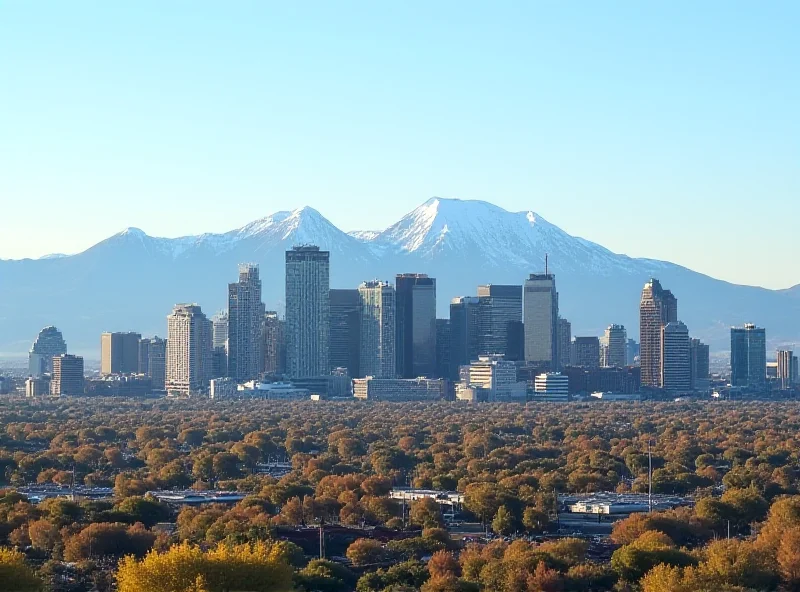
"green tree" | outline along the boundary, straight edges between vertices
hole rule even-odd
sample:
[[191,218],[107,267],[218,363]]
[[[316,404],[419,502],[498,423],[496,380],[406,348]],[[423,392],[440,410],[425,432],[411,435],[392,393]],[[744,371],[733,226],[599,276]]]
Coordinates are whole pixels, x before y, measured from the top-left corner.
[[492,521],[492,530],[496,533],[502,535],[510,535],[514,529],[514,520],[510,511],[504,505],[499,507]]

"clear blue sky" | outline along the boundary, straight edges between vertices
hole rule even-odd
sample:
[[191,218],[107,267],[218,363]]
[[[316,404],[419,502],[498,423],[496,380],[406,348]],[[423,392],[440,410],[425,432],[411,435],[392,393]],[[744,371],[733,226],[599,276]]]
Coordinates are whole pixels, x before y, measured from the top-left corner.
[[0,258],[14,258],[80,250],[129,225],[163,236],[227,230],[280,209],[312,205],[343,229],[381,229],[432,195],[489,200],[510,210],[533,210],[564,229],[630,255],[668,259],[729,280],[781,288],[800,282],[798,259],[800,209],[800,2],[295,2],[33,2],[0,2]]

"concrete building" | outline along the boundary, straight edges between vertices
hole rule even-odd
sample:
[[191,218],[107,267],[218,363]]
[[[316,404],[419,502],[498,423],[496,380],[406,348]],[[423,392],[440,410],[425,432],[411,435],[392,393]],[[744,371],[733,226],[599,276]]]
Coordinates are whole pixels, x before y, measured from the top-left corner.
[[468,363],[476,359],[478,355],[493,355],[500,354],[504,355],[506,360],[515,361],[524,359],[524,335],[520,329],[522,318],[522,308],[523,302],[521,285],[486,284],[477,286],[477,295],[479,307],[477,322],[479,327],[476,336],[478,341],[477,352],[463,363]]
[[165,386],[166,352],[166,340],[156,336],[148,339],[141,339],[139,342],[139,374],[145,375],[151,379],[152,388],[155,390],[164,390]]
[[535,377],[534,388],[534,396],[533,400],[538,401],[565,402],[569,401],[569,380],[567,376],[560,373],[554,373],[550,372],[540,374]]
[[525,330],[525,361],[534,364],[546,364],[553,370],[557,369],[559,360],[557,332],[558,314],[558,294],[556,290],[555,275],[546,273],[544,274],[530,274],[524,285],[523,321]]
[[305,388],[301,388],[292,383],[282,382],[267,383],[255,381],[250,381],[246,383],[238,385],[237,390],[237,396],[246,396],[271,400],[293,401],[298,400],[310,400],[311,396],[311,391]]
[[788,350],[778,350],[777,355],[777,377],[780,383],[780,389],[785,390],[790,389],[795,383],[797,378],[795,374],[794,356],[792,351]]
[[29,377],[25,382],[25,396],[31,398],[45,396],[50,394],[50,381],[48,378],[38,377]]
[[710,353],[708,345],[703,343],[698,339],[691,339],[690,344],[690,357],[692,390],[697,391],[707,391],[710,385],[709,380]]
[[168,318],[168,337],[166,351],[165,387],[169,396],[188,396],[204,390],[211,376],[212,346],[212,324],[197,304],[177,304]]
[[51,373],[53,368],[52,361],[54,357],[67,353],[67,345],[60,331],[55,326],[49,326],[44,328],[40,331],[29,352],[29,375],[35,378],[41,377],[42,375]]
[[559,317],[557,324],[557,334],[559,365],[562,368],[571,364],[572,343],[571,324],[567,319]]
[[380,379],[367,376],[366,378],[353,380],[353,394],[355,398],[366,400],[403,402],[408,401],[435,401],[443,399],[446,393],[446,387],[444,379],[429,379],[425,378],[407,379]]
[[472,361],[477,359],[480,351],[480,333],[479,314],[482,314],[480,297],[458,297],[451,300],[450,307],[450,373],[449,378],[453,380],[457,379],[459,367],[467,365]]
[[645,285],[642,292],[640,304],[640,358],[642,387],[662,388],[661,375],[662,356],[661,351],[661,338],[662,328],[670,322],[677,322],[677,298],[668,290],[664,290],[657,279],[651,278]]
[[[399,376],[404,378],[431,377],[435,376],[436,354],[436,280],[424,274],[397,274],[395,283],[396,299],[395,315],[396,337],[396,369]],[[370,375],[367,371],[363,370],[364,375]]]
[[141,334],[133,332],[106,332],[101,335],[101,374],[106,376],[112,374],[134,374],[138,372],[139,366],[139,342],[141,338]]
[[396,305],[397,299],[394,287],[389,283],[376,280],[362,283],[359,287],[361,317],[360,332],[360,371],[366,375],[378,378],[395,378],[397,374],[396,369]]
[[212,317],[212,377],[225,377],[228,373],[229,322],[229,316],[227,311],[220,311]]
[[265,311],[262,299],[262,288],[258,264],[240,264],[238,282],[228,285],[228,367],[227,375],[237,380],[246,380],[258,377],[263,368],[264,361],[263,350],[262,327]]
[[340,368],[346,368],[350,377],[361,377],[360,365],[361,345],[360,337],[361,327],[361,298],[358,289],[330,289],[330,338],[329,355],[331,369]]
[[527,388],[526,383],[517,380],[517,371],[515,362],[504,360],[503,356],[480,356],[478,360],[472,362],[469,366],[468,385],[472,387],[477,387],[485,390],[488,402],[525,402],[527,395]]
[[219,378],[214,378],[209,381],[209,393],[210,399],[215,400],[231,398],[237,395],[238,385],[237,381],[229,377],[217,377]]
[[584,337],[575,337],[572,343],[571,365],[577,367],[592,368],[596,368],[600,367],[600,342],[598,337],[590,336]]
[[636,340],[628,338],[626,348],[626,365],[631,366],[640,365],[640,349],[639,344]]
[[436,378],[444,378],[449,379],[451,376],[450,359],[451,345],[451,327],[449,319],[436,319],[436,372],[435,374]]
[[624,325],[612,324],[605,331],[605,338],[607,349],[605,362],[604,366],[621,368],[627,366],[627,333]]
[[766,340],[765,329],[757,327],[753,324],[747,324],[742,328],[731,328],[731,385],[737,387],[764,388],[766,381]]
[[312,245],[294,247],[286,253],[286,334],[286,355],[287,373],[291,378],[321,376],[330,373],[329,349],[330,343],[330,253]]
[[678,321],[669,323],[662,328],[662,337],[660,346],[661,354],[661,376],[660,381],[661,387],[668,391],[678,393],[687,393],[692,390],[690,348],[690,341],[688,329],[684,323]]
[[50,384],[50,395],[57,396],[67,395],[76,396],[84,394],[84,360],[82,357],[68,354],[62,354],[53,358],[53,367],[52,378]]
[[263,334],[264,370],[265,374],[280,376],[286,373],[286,339],[285,335],[286,327],[285,321],[279,318],[278,313],[274,311],[266,311],[262,328]]

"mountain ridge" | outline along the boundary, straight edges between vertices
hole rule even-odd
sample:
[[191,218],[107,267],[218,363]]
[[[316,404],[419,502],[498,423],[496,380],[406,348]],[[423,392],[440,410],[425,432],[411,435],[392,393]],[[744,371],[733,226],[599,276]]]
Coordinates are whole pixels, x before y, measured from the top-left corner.
[[177,301],[199,302],[208,316],[225,305],[226,284],[236,279],[236,264],[247,260],[261,264],[267,308],[282,310],[284,252],[293,245],[312,243],[331,251],[331,287],[353,288],[366,279],[410,271],[427,273],[437,278],[438,314],[445,319],[451,297],[474,294],[477,285],[487,283],[522,283],[528,273],[543,271],[546,253],[557,279],[562,315],[573,322],[573,334],[599,335],[609,323],[625,323],[631,337],[638,337],[638,301],[643,284],[654,275],[679,298],[679,313],[694,335],[722,348],[727,338],[724,326],[753,321],[766,326],[773,340],[791,343],[800,332],[800,287],[776,291],[725,282],[666,261],[630,257],[568,233],[531,210],[512,213],[489,202],[433,197],[381,231],[341,231],[317,210],[308,206],[274,213],[229,231],[169,238],[151,236],[139,228],[129,227],[74,255],[38,259],[0,260],[0,351],[25,351],[41,327],[55,323],[77,346],[97,348],[100,332],[107,330],[136,330],[146,334],[165,332],[165,317]]

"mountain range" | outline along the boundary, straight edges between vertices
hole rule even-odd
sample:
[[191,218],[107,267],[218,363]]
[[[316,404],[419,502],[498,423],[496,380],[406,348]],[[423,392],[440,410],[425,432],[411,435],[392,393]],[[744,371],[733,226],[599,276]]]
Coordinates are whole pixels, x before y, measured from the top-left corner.
[[522,283],[528,273],[544,271],[546,253],[560,293],[560,313],[572,322],[573,335],[600,335],[609,323],[624,323],[630,337],[638,339],[638,306],[642,285],[653,276],[678,297],[679,317],[688,325],[692,335],[710,343],[714,352],[729,348],[729,326],[751,322],[766,327],[771,345],[792,343],[800,332],[800,288],[773,290],[724,282],[672,263],[617,254],[597,244],[569,234],[532,211],[510,212],[484,201],[432,198],[383,231],[343,232],[310,207],[276,213],[226,233],[173,238],[155,238],[136,228],[128,228],[80,253],[21,260],[0,260],[0,353],[19,354],[26,352],[41,327],[53,324],[60,327],[71,351],[98,356],[100,332],[134,330],[146,335],[166,333],[166,316],[176,302],[198,302],[209,316],[226,306],[227,283],[237,279],[237,263],[259,262],[266,309],[284,309],[284,252],[296,244],[315,244],[331,252],[331,288],[355,287],[366,279],[392,279],[396,273],[421,272],[437,278],[438,316],[446,318],[451,297],[475,294],[479,283]]

